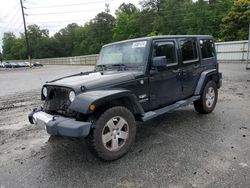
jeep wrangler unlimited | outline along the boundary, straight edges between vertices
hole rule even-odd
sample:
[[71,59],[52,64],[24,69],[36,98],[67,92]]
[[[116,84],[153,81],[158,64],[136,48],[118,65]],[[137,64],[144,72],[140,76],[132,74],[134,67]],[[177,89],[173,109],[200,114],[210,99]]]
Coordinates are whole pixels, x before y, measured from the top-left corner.
[[218,71],[218,67],[213,39],[211,36],[158,36],[122,41],[106,45],[102,48],[94,71],[76,74],[48,82],[42,87],[41,94],[41,98],[44,102],[43,106],[35,109],[29,116],[29,121],[33,124],[45,128],[50,135],[58,135],[67,137],[80,138],[86,137],[91,150],[97,156],[105,160],[114,160],[119,158],[127,152],[135,140],[136,130],[136,122],[140,121],[144,122],[170,111],[187,104],[193,103],[196,111],[203,114],[209,113],[213,111],[217,102],[218,90],[221,86],[221,79],[222,75]]

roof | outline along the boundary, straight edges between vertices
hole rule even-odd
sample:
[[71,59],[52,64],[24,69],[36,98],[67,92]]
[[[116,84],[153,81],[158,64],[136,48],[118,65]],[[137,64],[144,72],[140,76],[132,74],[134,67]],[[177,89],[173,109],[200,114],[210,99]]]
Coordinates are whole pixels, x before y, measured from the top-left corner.
[[193,37],[200,38],[213,38],[212,36],[208,35],[160,35],[158,36],[142,37],[140,38],[130,39],[116,42],[104,45],[105,46],[114,45],[112,44],[117,44],[125,42],[131,42],[141,40],[139,41],[144,40],[152,40],[172,38],[195,38]]

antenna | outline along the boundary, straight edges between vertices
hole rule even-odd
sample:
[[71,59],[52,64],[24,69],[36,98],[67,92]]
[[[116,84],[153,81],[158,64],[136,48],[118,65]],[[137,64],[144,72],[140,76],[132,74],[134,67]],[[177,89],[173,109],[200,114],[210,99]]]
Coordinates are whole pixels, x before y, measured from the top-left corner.
[[110,13],[110,4],[109,3],[105,3],[105,8],[106,6],[105,11],[106,13]]

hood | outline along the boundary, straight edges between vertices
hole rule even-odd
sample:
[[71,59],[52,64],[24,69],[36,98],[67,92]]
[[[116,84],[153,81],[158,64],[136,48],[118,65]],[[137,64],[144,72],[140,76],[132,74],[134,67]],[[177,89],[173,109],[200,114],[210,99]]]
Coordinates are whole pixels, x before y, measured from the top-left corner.
[[135,77],[143,74],[142,72],[136,71],[131,72],[129,71],[122,72],[118,71],[113,71],[115,72],[96,72],[82,73],[75,75],[70,76],[61,78],[47,83],[46,85],[50,85],[68,87],[73,89],[78,92],[83,85],[87,90],[92,89],[101,88],[112,85],[118,84],[129,81],[135,79]]

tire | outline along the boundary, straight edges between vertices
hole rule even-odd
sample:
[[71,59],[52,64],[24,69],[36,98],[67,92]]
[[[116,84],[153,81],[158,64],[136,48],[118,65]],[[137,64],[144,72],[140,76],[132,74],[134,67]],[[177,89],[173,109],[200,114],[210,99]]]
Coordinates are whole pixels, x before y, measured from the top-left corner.
[[205,86],[201,95],[201,98],[197,101],[194,102],[194,107],[197,112],[202,114],[206,114],[211,113],[214,109],[216,105],[218,96],[218,91],[216,83],[213,81],[208,81]]
[[95,123],[95,125],[87,139],[88,141],[88,145],[93,154],[99,158],[108,161],[110,161],[118,159],[127,153],[131,147],[134,142],[136,133],[136,124],[134,116],[127,108],[120,106],[116,107],[113,107],[105,111],[98,119]]

